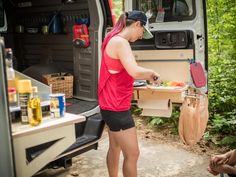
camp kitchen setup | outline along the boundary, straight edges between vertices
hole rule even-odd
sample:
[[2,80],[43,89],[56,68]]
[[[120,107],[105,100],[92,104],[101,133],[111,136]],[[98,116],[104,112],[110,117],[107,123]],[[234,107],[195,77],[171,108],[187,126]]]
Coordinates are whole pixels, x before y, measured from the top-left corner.
[[[1,46],[0,55],[0,87],[2,103],[0,107],[3,116],[0,120],[0,134],[6,136],[1,141],[0,155],[5,154],[9,160],[4,164],[6,169],[14,166],[16,177],[29,177],[47,168],[71,167],[72,163],[72,158],[93,149],[97,149],[103,133],[104,123],[101,117],[97,99],[97,89],[101,56],[101,45],[104,38],[116,21],[112,7],[112,0],[0,0],[0,42]],[[142,116],[148,116],[171,117],[173,106],[181,106],[187,96],[194,96],[195,92],[189,92],[189,87],[203,93],[207,92],[207,49],[206,22],[204,17],[205,1],[187,0],[123,0],[123,7],[125,11],[135,10],[141,10],[145,12],[149,20],[147,24],[153,34],[154,38],[146,40],[142,39],[130,44],[138,65],[155,70],[161,76],[162,84],[158,85],[142,80],[134,81],[133,103],[142,109]],[[12,171],[2,169],[7,177]]]

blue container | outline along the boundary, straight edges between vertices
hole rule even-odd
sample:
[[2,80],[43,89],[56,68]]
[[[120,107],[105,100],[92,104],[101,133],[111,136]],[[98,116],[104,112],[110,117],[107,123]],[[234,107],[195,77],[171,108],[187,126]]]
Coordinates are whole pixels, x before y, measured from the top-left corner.
[[61,15],[57,13],[54,13],[54,14],[51,19],[49,25],[49,32],[55,34],[62,33],[62,22]]
[[90,22],[89,18],[76,18],[75,21],[75,23],[79,25],[82,24],[87,24],[85,25],[89,26]]
[[57,118],[64,117],[65,113],[65,94],[51,94],[49,95],[50,97],[50,107],[51,117],[53,118]]

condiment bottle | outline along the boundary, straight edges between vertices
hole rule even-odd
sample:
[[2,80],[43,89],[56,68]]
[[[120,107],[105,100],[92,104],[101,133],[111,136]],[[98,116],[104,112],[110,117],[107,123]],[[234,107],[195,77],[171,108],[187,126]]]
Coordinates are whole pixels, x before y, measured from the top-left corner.
[[21,123],[24,124],[28,124],[29,122],[28,116],[28,112],[27,108],[28,106],[28,102],[31,96],[32,89],[31,80],[27,80],[25,79],[23,80],[18,80],[17,85],[18,93],[19,105],[21,109]]
[[14,87],[8,87],[8,95],[9,105],[12,106],[16,106],[17,104],[17,97],[16,88]]
[[13,87],[17,86],[15,84],[15,72],[13,68],[13,53],[11,48],[7,48],[5,49],[6,57],[5,55],[6,71],[7,75],[8,87]]
[[6,59],[7,73],[7,79],[10,80],[14,80],[15,78],[15,72],[13,68],[13,55],[12,50],[11,48],[7,48],[5,49],[6,53],[6,56],[5,61]]
[[39,125],[40,124],[42,120],[42,115],[41,104],[40,97],[39,99],[37,92],[38,94],[38,88],[36,87],[32,87],[32,97],[29,99],[28,104],[28,116],[30,125],[35,126]]

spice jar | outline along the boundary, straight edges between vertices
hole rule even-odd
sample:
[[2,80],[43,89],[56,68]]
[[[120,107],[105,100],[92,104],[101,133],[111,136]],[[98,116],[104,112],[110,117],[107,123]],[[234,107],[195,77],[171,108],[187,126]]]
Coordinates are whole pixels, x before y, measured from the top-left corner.
[[17,104],[17,97],[16,88],[14,87],[9,87],[8,90],[8,95],[9,105],[12,106],[16,106]]

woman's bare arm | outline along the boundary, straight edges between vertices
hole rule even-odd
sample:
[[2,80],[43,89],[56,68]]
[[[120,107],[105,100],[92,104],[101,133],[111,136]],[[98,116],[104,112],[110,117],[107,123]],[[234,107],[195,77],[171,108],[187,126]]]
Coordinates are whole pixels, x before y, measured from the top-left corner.
[[152,79],[155,77],[161,77],[153,70],[149,69],[138,66],[138,65],[135,59],[131,49],[130,45],[127,40],[123,40],[117,45],[119,46],[117,50],[118,52],[118,56],[120,59],[122,64],[127,71],[133,78],[138,79],[142,79],[149,80],[153,82],[156,82]]

